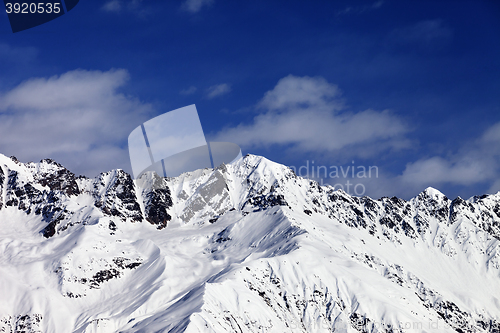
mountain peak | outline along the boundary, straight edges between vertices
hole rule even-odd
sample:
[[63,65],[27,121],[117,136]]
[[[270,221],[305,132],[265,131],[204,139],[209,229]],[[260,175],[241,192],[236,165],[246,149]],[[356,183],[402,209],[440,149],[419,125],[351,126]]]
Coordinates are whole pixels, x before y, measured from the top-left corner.
[[428,187],[421,193],[423,193],[431,197],[443,198],[443,197],[447,198],[446,197],[443,193],[436,189],[432,187]]

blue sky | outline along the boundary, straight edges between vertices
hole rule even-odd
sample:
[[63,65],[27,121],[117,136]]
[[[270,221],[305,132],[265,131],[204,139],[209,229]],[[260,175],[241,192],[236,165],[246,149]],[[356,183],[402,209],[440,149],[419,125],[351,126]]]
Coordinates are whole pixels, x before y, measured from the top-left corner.
[[431,185],[452,198],[500,191],[500,3],[496,1],[245,1],[199,0],[176,1],[126,0],[99,1],[82,0],[70,13],[41,26],[12,35],[6,14],[0,16],[0,152],[25,162],[53,158],[78,174],[93,176],[113,168],[131,170],[127,147],[127,135],[141,123],[159,114],[195,103],[207,138],[238,143],[245,153],[262,155],[274,161],[298,168],[305,165],[324,166],[329,170],[378,166],[378,177],[321,177],[326,184],[362,184],[357,190],[373,197],[398,195],[408,199]]

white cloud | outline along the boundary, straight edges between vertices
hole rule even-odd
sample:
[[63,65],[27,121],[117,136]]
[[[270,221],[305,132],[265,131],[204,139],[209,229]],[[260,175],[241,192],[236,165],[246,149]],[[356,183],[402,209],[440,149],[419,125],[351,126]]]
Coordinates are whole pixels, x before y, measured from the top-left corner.
[[339,98],[341,93],[336,85],[332,85],[322,78],[301,77],[301,78],[289,75],[278,82],[274,89],[265,93],[264,97],[259,104],[260,107],[271,110],[288,109],[294,109],[298,107],[305,106],[313,107],[316,109],[340,110],[343,106]]
[[426,185],[437,184],[450,183],[458,185],[469,185],[484,181],[492,177],[492,171],[484,161],[478,160],[472,160],[465,156],[455,161],[443,158],[438,156],[434,156],[426,159],[422,159],[407,165],[402,175],[403,182],[417,185],[421,187]]
[[224,95],[230,92],[231,91],[231,87],[229,84],[223,83],[224,84],[220,84],[212,86],[207,89],[207,98],[210,99]]
[[26,81],[11,90],[0,94],[0,153],[17,156],[22,161],[37,161],[44,158],[53,158],[75,172],[92,176],[99,172],[106,171],[112,168],[130,169],[130,165],[126,143],[128,135],[137,125],[148,119],[152,107],[134,98],[117,92],[127,81],[129,77],[127,70],[94,71],[76,70],[48,78],[34,78]]
[[480,140],[483,144],[493,143],[494,144],[500,143],[500,122],[498,122],[485,131]]
[[[348,180],[351,184],[350,193],[355,194],[353,185],[364,184],[361,188],[366,189],[365,194],[375,198],[386,196],[396,196],[408,199],[415,196],[429,186],[436,188],[446,194],[446,190],[451,190],[456,193],[457,188],[462,188],[466,197],[473,195],[485,193],[495,193],[500,191],[500,121],[489,128],[477,139],[466,144],[454,153],[449,153],[443,156],[432,156],[408,163],[403,171],[399,174],[390,174],[383,168],[378,168],[378,175],[366,178],[357,178],[348,173],[346,178],[326,178],[321,181],[332,185],[339,184],[345,186]],[[350,167],[349,162],[343,168]],[[369,165],[363,165],[368,170]]]
[[422,189],[428,186],[438,187],[446,184],[467,186],[488,183],[492,184],[487,192],[492,193],[497,192],[500,188],[500,141],[500,121],[487,129],[481,137],[474,141],[461,147],[458,151],[445,157],[437,156],[421,159],[415,162],[408,164],[402,174],[397,179],[402,186],[418,189]]
[[180,93],[182,95],[190,95],[194,94],[197,90],[198,89],[194,86],[190,86],[189,88],[181,90]]
[[492,194],[496,194],[494,193],[500,192],[500,178],[493,182],[493,183],[487,191],[487,193]]
[[[339,153],[365,157],[390,148],[401,148],[407,144],[407,140],[402,137],[408,130],[400,118],[387,111],[380,111],[368,110],[356,113],[341,112],[344,108],[337,86],[330,84],[324,78],[298,77],[290,75],[279,81],[273,90],[267,92],[258,105],[264,112],[256,116],[251,124],[241,124],[235,127],[227,128],[216,134],[216,141],[222,141],[235,142],[246,148],[263,147],[274,145],[292,146],[300,152]],[[349,147],[344,151],[340,150]]]
[[184,10],[192,13],[196,13],[200,11],[201,11],[202,8],[206,6],[207,7],[213,4],[214,0],[186,0],[182,3],[181,8]]

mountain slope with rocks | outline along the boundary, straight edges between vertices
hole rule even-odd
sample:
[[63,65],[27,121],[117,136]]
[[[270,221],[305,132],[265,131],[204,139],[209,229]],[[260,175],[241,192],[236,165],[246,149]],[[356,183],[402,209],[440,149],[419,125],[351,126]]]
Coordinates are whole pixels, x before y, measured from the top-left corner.
[[428,188],[413,199],[356,197],[298,176],[287,167],[258,156],[248,155],[232,164],[187,173],[175,178],[163,178],[148,172],[136,181],[121,169],[106,172],[93,179],[78,177],[56,162],[48,159],[37,163],[23,163],[0,154],[0,332],[500,332],[500,193],[452,200],[433,188]]

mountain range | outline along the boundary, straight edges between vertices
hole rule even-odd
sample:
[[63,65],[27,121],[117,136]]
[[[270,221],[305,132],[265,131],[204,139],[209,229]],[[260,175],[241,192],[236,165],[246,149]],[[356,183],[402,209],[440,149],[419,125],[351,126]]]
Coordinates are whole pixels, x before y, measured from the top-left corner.
[[164,178],[148,172],[135,180],[123,170],[106,171],[94,179],[76,175],[53,160],[45,159],[38,163],[21,163],[16,158],[0,155],[0,332],[278,332],[500,332],[500,193],[463,198],[450,199],[436,189],[428,188],[408,201],[396,197],[375,199],[355,196],[298,176],[289,168],[259,156],[247,155],[232,164],[186,173],[174,178]]

